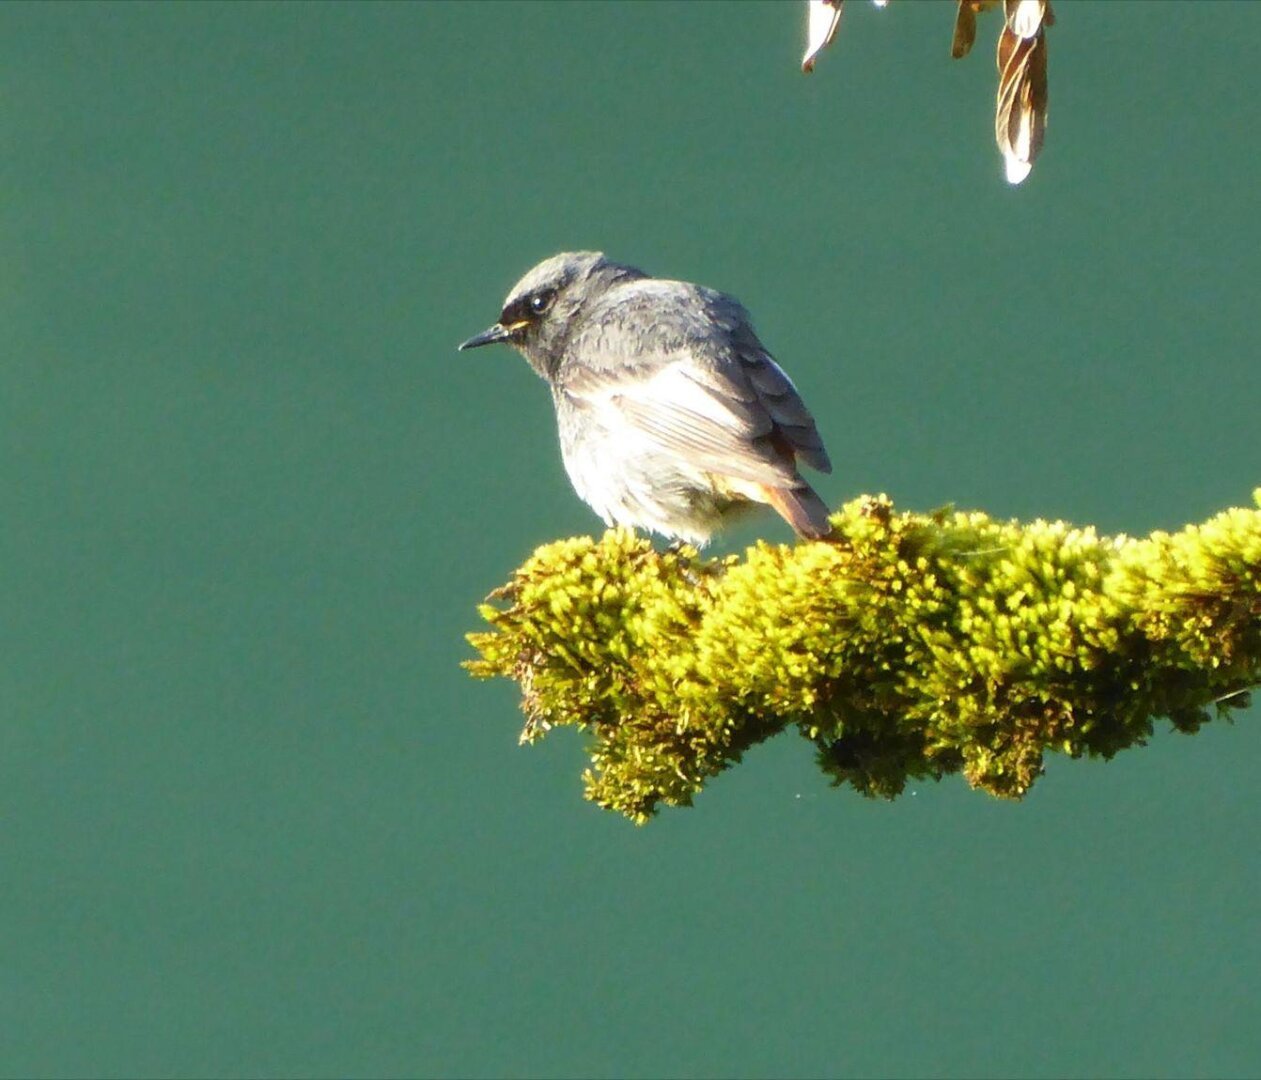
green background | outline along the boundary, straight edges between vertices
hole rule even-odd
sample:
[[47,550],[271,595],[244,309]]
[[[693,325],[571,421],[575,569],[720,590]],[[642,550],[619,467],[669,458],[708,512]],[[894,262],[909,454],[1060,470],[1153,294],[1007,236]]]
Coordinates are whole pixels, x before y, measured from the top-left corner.
[[[544,255],[581,246],[741,296],[814,410],[838,468],[818,486],[831,503],[884,490],[906,509],[946,504],[1143,535],[1246,502],[1261,479],[1257,109],[1261,4],[1060,4],[1050,43],[1051,115],[1046,152],[1022,188],[1007,187],[992,140],[994,13],[983,17],[973,56],[949,60],[953,5],[896,3],[883,12],[855,2],[813,78],[800,76],[800,5],[0,5],[0,634],[0,1071],[7,1075],[1254,1075],[1261,1070],[1257,710],[1188,738],[1167,733],[1110,763],[1057,760],[1024,804],[1001,804],[953,779],[884,805],[827,787],[795,735],[761,746],[698,800],[641,830],[580,800],[581,739],[570,732],[521,750],[515,687],[471,682],[460,669],[477,602],[542,542],[599,527],[566,484],[545,389],[508,349],[456,354],[454,344],[491,322],[510,283]],[[725,537],[718,552],[789,532],[767,517]]]

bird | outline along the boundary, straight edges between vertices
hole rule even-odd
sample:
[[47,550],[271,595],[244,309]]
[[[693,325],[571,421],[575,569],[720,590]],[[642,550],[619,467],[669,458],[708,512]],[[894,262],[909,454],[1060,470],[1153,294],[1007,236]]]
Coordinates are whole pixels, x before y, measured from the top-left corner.
[[511,288],[496,323],[458,346],[461,351],[503,342],[515,347],[549,387],[553,398],[564,465],[575,491],[608,525],[640,528],[699,548],[734,517],[759,504],[769,505],[805,540],[825,539],[832,533],[827,506],[798,470],[799,463],[828,474],[832,466],[813,418],[791,380],[759,340],[748,312],[734,297],[689,282],[660,279],[592,250],[559,253],[535,265]]

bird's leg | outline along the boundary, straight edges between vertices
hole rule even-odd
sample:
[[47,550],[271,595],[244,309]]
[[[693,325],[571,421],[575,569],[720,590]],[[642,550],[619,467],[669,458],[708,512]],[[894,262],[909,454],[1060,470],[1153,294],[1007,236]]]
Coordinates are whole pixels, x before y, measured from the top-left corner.
[[667,545],[662,553],[663,557],[673,556],[678,567],[680,574],[686,582],[694,587],[698,587],[707,582],[711,583],[724,574],[727,568],[726,560],[698,560],[698,553],[694,545],[681,539],[676,539]]
[[681,575],[692,587],[700,587],[701,579],[692,567],[692,557],[684,551],[692,546],[679,537],[667,544],[663,554],[668,557],[673,555],[680,570]]

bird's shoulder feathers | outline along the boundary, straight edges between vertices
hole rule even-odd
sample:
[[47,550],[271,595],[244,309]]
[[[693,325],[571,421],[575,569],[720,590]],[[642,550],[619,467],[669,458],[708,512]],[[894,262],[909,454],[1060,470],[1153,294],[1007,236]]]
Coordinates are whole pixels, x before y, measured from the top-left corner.
[[611,288],[585,315],[571,337],[554,381],[554,391],[577,409],[617,408],[619,416],[668,452],[683,454],[703,468],[758,483],[783,484],[797,481],[795,457],[826,473],[831,467],[813,419],[789,378],[760,343],[746,310],[733,297],[684,282],[640,278]]

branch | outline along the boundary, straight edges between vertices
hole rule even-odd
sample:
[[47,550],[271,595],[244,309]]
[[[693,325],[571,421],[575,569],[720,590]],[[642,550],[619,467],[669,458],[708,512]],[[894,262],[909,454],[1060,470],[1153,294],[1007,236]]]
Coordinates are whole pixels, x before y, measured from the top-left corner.
[[848,784],[867,796],[896,797],[908,781],[962,772],[972,786],[1006,798],[1020,798],[1040,775],[1045,752],[1107,757],[1146,740],[1159,716],[1184,733],[1247,703],[1247,690],[1261,679],[1261,509],[1232,509],[1174,534],[1108,538],[1058,522],[998,522],[981,513],[900,513],[882,496],[853,501],[834,516],[836,542],[756,545],[740,556],[701,560],[693,549],[662,553],[624,529],[541,546],[480,612],[493,629],[468,636],[481,657],[465,665],[478,677],[506,676],[519,682],[526,719],[521,741],[532,742],[556,726],[574,725],[591,733],[591,768],[584,773],[587,798],[643,824],[662,804],[688,806],[707,781],[738,761],[746,749],[791,726],[815,744],[818,763],[835,785]]

